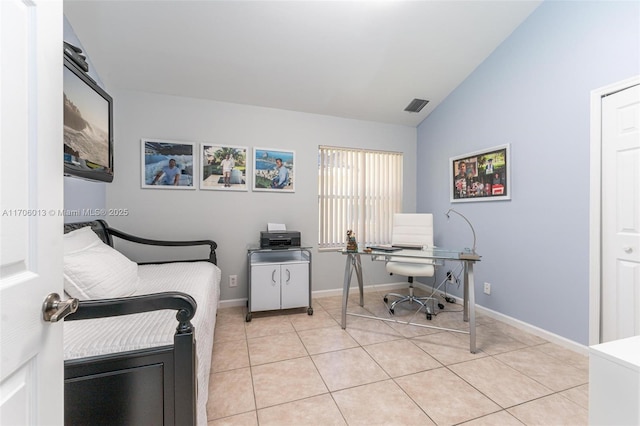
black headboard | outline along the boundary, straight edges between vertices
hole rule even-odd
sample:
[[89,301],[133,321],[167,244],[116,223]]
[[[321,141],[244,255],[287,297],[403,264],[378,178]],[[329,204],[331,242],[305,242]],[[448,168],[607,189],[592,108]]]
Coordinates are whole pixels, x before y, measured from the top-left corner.
[[113,247],[113,240],[110,233],[108,231],[108,227],[107,223],[103,220],[99,219],[99,220],[90,221],[74,223],[64,224],[64,234],[85,227],[90,226],[95,233],[99,236],[104,243],[109,245]]

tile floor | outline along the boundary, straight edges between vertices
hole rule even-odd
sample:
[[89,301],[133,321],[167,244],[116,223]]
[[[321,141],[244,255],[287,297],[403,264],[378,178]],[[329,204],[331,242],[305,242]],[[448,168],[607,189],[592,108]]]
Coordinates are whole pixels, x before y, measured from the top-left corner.
[[[477,315],[477,354],[469,353],[468,335],[351,316],[346,331],[339,328],[341,297],[314,298],[314,315],[308,316],[304,310],[274,314],[254,314],[252,322],[245,323],[245,308],[219,309],[216,323],[208,407],[209,425],[512,425],[588,425],[588,357],[574,352],[481,314]],[[450,328],[465,328],[460,305],[445,303],[445,310],[428,322],[423,314],[413,318],[415,322]],[[379,292],[365,293],[365,310],[357,305],[357,297],[351,297],[349,311],[388,317]],[[408,309],[396,308],[396,317],[408,319],[414,313]]]

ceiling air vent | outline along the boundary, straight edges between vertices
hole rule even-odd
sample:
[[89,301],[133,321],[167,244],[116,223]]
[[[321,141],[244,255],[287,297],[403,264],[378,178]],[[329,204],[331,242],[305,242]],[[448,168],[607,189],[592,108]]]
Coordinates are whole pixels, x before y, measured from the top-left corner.
[[423,107],[427,105],[429,101],[428,100],[418,99],[413,99],[410,103],[404,110],[408,112],[412,112],[415,113],[420,112],[423,108]]

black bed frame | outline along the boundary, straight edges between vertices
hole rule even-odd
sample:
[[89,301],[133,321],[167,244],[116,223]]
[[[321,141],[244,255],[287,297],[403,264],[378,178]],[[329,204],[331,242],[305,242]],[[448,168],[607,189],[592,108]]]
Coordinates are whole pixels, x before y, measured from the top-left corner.
[[[166,309],[176,310],[177,327],[173,345],[70,360],[64,362],[64,393],[65,425],[194,425],[196,421],[196,386],[197,370],[194,333],[194,328],[191,322],[197,308],[195,300],[187,294],[176,292],[164,292],[155,294],[109,299],[80,301],[76,312],[66,317],[65,321],[110,317]],[[216,242],[209,240],[185,241],[162,241],[137,237],[109,227],[103,219],[64,225],[64,233],[88,226],[108,245],[113,246],[113,237],[141,244],[164,246],[187,246],[210,245],[209,258],[187,261],[207,261],[216,264]],[[167,262],[148,262],[153,263],[171,263]]]

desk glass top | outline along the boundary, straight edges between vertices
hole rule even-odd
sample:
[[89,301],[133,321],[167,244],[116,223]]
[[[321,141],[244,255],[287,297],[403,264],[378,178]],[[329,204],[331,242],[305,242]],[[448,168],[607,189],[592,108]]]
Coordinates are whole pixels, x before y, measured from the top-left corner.
[[349,251],[345,249],[341,250],[342,255],[355,255],[378,256],[386,257],[409,258],[444,259],[445,260],[465,260],[480,261],[481,256],[476,253],[474,253],[469,249],[459,249],[459,250],[436,247],[430,247],[432,248],[416,249],[404,249],[393,251],[376,250],[372,249],[371,251],[359,250],[357,252]]

